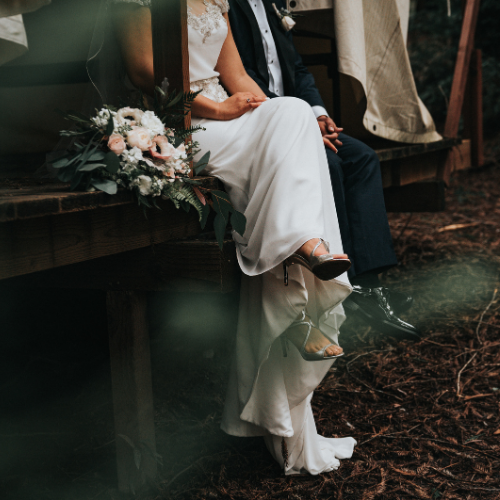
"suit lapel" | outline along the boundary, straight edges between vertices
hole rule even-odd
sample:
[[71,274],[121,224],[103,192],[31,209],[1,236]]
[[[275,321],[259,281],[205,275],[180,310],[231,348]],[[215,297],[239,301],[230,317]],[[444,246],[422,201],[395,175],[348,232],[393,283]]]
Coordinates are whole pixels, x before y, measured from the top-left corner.
[[258,72],[267,85],[269,84],[269,76],[268,69],[259,26],[251,8],[247,0],[234,0],[242,10],[246,16],[251,27]]

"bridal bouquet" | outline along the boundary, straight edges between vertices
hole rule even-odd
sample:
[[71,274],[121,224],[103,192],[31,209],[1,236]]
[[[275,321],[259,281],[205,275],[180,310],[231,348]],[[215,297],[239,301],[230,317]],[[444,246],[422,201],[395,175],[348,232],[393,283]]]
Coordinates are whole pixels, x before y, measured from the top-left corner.
[[[217,239],[221,248],[227,225],[230,221],[234,230],[241,234],[245,231],[246,218],[233,208],[226,193],[201,187],[201,182],[190,177],[192,158],[199,152],[198,143],[187,139],[194,133],[200,131],[200,126],[183,129],[179,126],[197,94],[192,92],[169,95],[157,86],[153,110],[148,109],[142,95],[138,106],[117,108],[110,106],[105,106],[93,116],[89,118],[79,113],[63,113],[67,118],[75,123],[74,129],[62,131],[60,135],[74,137],[73,146],[52,163],[60,181],[70,182],[70,190],[82,189],[87,191],[100,190],[112,195],[120,188],[131,190],[136,195],[139,205],[158,208],[157,198],[171,200],[176,207],[189,211],[191,205],[197,210],[202,229],[204,228],[211,208],[215,211],[214,227]],[[208,163],[210,153],[206,153],[194,166],[195,173],[202,171]]]

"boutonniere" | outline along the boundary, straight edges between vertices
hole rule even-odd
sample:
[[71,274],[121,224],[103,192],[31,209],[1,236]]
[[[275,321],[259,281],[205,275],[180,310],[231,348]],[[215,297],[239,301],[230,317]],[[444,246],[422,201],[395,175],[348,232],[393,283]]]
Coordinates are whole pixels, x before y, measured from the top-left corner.
[[294,15],[291,12],[286,9],[282,8],[279,10],[274,2],[272,5],[278,17],[281,21],[282,27],[283,27],[285,31],[289,31],[294,27],[296,23],[293,19]]

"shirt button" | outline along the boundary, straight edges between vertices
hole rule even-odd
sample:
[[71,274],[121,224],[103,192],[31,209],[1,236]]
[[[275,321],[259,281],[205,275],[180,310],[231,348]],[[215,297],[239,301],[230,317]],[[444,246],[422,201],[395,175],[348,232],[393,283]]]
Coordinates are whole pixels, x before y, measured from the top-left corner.
[[266,33],[269,31],[266,29],[265,32]]
[[272,65],[274,61],[272,60],[270,62]]

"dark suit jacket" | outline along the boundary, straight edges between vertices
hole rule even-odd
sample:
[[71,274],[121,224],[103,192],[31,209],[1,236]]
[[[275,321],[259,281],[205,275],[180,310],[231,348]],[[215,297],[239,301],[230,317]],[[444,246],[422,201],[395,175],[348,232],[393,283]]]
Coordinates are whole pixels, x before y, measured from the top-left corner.
[[[294,46],[291,33],[284,30],[278,17],[272,6],[273,0],[268,0],[262,0],[265,6],[270,27],[277,47],[283,78],[285,95],[299,98],[304,100],[312,106],[324,106],[323,101],[315,84],[314,78],[304,65],[300,56]],[[277,96],[268,90],[269,77],[262,39],[257,21],[247,0],[229,0],[230,8],[228,14],[234,39],[245,68],[247,72],[259,85],[269,98]],[[286,7],[284,0],[274,0],[278,9]]]

